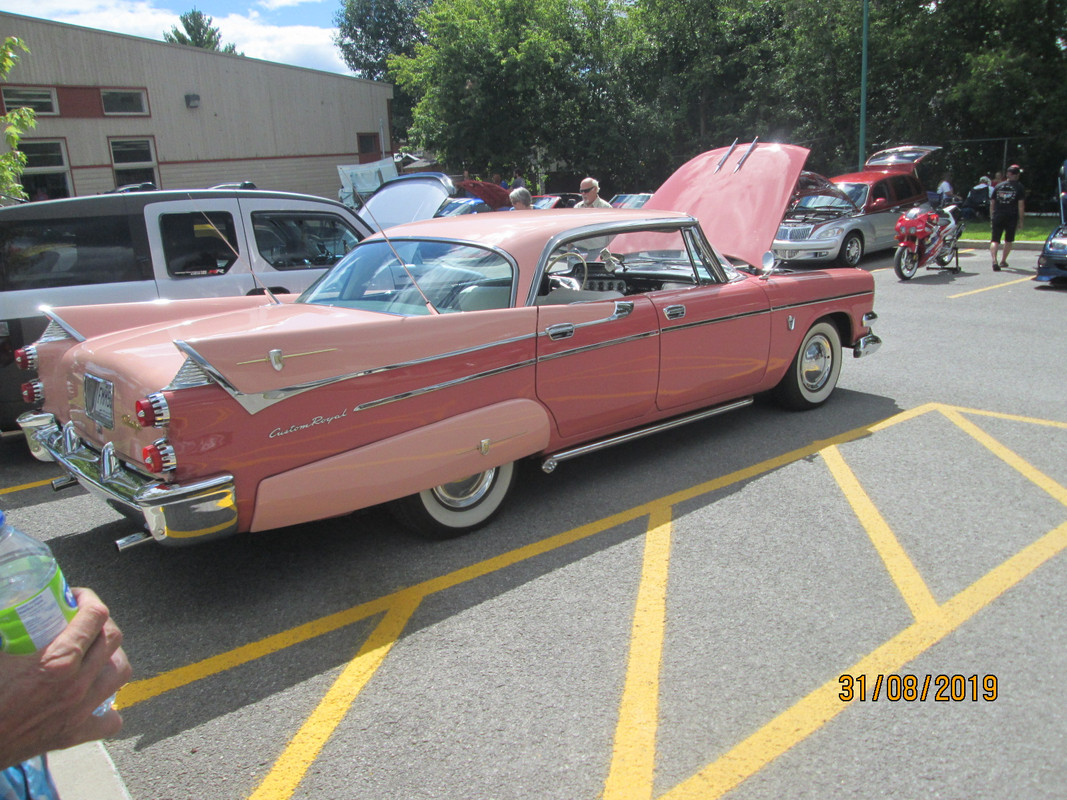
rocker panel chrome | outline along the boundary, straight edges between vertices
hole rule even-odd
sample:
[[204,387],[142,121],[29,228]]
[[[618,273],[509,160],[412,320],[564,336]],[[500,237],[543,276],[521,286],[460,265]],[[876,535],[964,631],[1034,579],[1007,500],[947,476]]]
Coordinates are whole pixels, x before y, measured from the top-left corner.
[[552,473],[560,462],[629,442],[657,433],[675,428],[747,406],[753,403],[753,398],[749,397],[680,417],[675,418],[594,442],[548,456],[542,463],[542,470],[546,473]]

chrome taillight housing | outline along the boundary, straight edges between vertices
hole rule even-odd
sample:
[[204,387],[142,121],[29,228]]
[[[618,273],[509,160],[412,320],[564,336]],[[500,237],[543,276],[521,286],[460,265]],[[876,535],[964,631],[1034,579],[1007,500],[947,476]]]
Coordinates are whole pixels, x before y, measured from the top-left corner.
[[138,423],[143,427],[165,427],[170,421],[170,411],[165,396],[160,392],[155,392],[137,401],[135,405],[135,416]]
[[21,385],[21,394],[24,402],[31,404],[40,403],[44,398],[44,390],[42,382],[38,380],[32,380]]
[[24,347],[16,349],[14,355],[14,360],[19,369],[26,370],[36,370],[38,366],[37,348],[33,345],[29,345]]
[[142,448],[142,462],[151,473],[162,473],[176,468],[176,457],[174,449],[165,439],[160,439]]

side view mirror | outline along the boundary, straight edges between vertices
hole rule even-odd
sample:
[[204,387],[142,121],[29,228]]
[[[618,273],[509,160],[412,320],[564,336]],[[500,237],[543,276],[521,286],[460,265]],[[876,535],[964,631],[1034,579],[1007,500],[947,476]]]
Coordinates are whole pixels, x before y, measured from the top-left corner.
[[764,253],[761,259],[761,277],[766,277],[774,272],[778,262],[773,252],[769,250]]
[[877,198],[873,200],[870,207],[871,211],[876,211],[884,209],[888,207],[889,203],[888,199],[884,198]]

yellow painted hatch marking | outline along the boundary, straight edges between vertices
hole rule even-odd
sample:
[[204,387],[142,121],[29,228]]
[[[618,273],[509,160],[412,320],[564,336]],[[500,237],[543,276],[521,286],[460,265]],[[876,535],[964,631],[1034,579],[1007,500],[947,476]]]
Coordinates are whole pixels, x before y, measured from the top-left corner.
[[[1066,423],[930,403],[881,421],[781,455],[690,488],[471,565],[204,660],[127,685],[119,694],[118,707],[127,707],[375,615],[385,615],[308,720],[296,734],[253,795],[254,800],[288,800],[328,738],[388,654],[418,604],[428,596],[644,517],[649,518],[625,679],[609,771],[603,795],[605,800],[652,799],[658,720],[659,680],[666,616],[666,596],[673,506],[815,455],[821,455],[914,614],[916,621],[853,665],[833,672],[871,675],[898,671],[1067,547],[1067,521],[993,569],[945,603],[938,605],[909,557],[842,457],[839,446],[936,411],[1067,507],[1067,490],[982,430],[969,417],[984,416],[1067,429]],[[840,686],[836,677],[817,688],[713,762],[659,797],[670,800],[719,798],[848,708],[838,697]]]

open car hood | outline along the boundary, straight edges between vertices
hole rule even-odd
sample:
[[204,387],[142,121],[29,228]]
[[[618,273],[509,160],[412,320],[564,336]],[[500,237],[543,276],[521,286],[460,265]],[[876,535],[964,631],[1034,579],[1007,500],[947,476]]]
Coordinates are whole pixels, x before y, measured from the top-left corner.
[[685,212],[697,218],[711,243],[724,254],[758,266],[764,253],[769,251],[792,196],[809,150],[800,146],[770,143],[738,144],[706,152],[692,159],[675,171],[644,205],[645,210],[658,209]]
[[370,195],[358,213],[372,229],[379,230],[403,223],[432,218],[448,198],[456,196],[458,192],[451,179],[443,173],[427,172],[404,175],[386,182]]
[[803,171],[798,178],[797,185],[791,203],[792,204],[805,197],[818,196],[828,196],[844,202],[852,209],[859,211],[859,209],[848,195],[829,179],[819,174],[807,171]]

